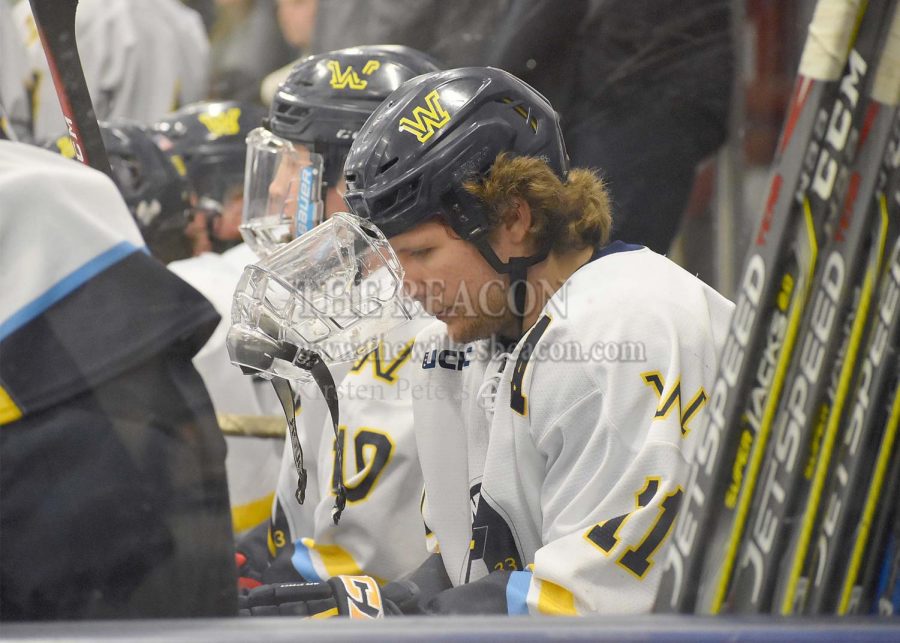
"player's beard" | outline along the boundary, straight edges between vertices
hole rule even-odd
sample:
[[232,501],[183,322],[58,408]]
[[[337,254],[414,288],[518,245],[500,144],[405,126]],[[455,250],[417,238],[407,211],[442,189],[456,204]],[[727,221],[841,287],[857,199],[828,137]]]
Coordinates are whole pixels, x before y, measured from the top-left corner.
[[465,343],[501,335],[508,336],[514,327],[516,319],[508,304],[508,293],[502,288],[491,287],[487,289],[484,298],[476,304],[470,314],[462,314],[444,319],[448,326],[448,334],[454,342]]

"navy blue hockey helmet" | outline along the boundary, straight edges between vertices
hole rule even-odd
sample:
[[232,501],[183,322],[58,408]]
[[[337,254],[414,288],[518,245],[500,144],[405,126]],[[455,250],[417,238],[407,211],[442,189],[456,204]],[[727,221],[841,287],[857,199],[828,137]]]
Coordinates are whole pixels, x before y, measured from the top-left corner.
[[441,69],[439,63],[427,54],[407,46],[393,45],[373,45],[343,49],[308,57],[294,66],[286,80],[277,88],[266,125],[274,134],[290,141],[304,144],[325,157],[324,177],[327,184],[334,185],[340,177],[343,161],[357,133],[369,116],[391,92],[413,77]]
[[[165,263],[192,256],[192,245],[185,231],[191,220],[191,213],[188,183],[170,160],[156,145],[148,128],[132,121],[116,120],[99,124],[103,143],[106,149],[112,171],[112,177],[132,215],[152,255]],[[74,160],[74,149],[68,136],[64,134],[44,146]]]
[[[484,237],[490,227],[487,217],[476,200],[462,187],[464,182],[486,176],[498,155],[504,151],[513,156],[542,157],[560,178],[565,179],[568,172],[568,159],[557,113],[543,96],[523,81],[503,70],[486,67],[471,67],[442,71],[421,76],[400,87],[374,112],[354,143],[345,164],[347,187],[345,199],[355,214],[372,221],[389,237],[403,232],[436,215],[442,216],[463,239],[472,241],[487,253]],[[498,270],[504,269],[493,257],[486,257]]]
[[214,211],[225,202],[227,192],[233,188],[243,188],[246,153],[246,137],[250,131],[261,125],[267,112],[263,106],[253,103],[238,101],[204,101],[187,105],[163,118],[152,126],[158,145],[170,155],[176,165],[182,164],[192,188],[200,201],[199,206]]

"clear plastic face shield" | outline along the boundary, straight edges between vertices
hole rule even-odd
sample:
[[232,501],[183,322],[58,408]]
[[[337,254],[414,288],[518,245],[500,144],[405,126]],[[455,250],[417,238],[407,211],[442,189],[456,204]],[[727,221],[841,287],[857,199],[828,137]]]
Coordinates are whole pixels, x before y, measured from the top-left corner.
[[246,267],[234,294],[231,327],[226,341],[231,361],[247,370],[290,380],[309,380],[308,361],[315,354],[328,365],[356,359],[374,349],[379,337],[418,314],[417,304],[403,294],[403,273],[398,260],[386,239],[374,225],[351,214],[337,213],[333,217],[254,264]]
[[240,230],[244,240],[258,256],[265,257],[286,243],[312,229],[322,221],[324,209],[322,198],[322,179],[324,163],[321,155],[311,153],[303,144],[296,144],[278,136],[260,126],[250,132],[247,138],[247,157],[245,173],[243,212]]

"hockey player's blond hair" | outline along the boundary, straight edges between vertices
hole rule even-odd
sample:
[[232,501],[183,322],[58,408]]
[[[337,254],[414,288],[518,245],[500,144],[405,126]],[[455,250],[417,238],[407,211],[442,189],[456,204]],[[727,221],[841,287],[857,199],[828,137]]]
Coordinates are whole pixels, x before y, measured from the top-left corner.
[[602,245],[607,242],[611,226],[611,212],[608,194],[601,178],[589,169],[570,169],[567,181],[562,181],[542,159],[531,157],[516,157],[500,154],[495,161],[487,179],[465,183],[466,190],[483,202],[492,226],[498,224],[510,207],[515,196],[529,203],[532,215],[531,233],[534,239],[549,241],[551,250],[559,253]]

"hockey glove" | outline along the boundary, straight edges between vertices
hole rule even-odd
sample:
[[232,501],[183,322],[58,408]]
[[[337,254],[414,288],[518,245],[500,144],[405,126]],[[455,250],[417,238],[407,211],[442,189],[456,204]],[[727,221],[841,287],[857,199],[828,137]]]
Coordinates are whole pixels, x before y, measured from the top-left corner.
[[260,586],[239,597],[239,614],[243,616],[275,616],[282,615],[303,616],[311,618],[327,618],[337,616],[346,616],[357,619],[369,619],[382,618],[387,614],[400,614],[393,602],[383,599],[378,583],[369,576],[336,576],[323,583],[283,583]]
[[254,570],[250,564],[247,557],[244,553],[237,551],[235,554],[235,563],[238,573],[237,583],[239,592],[256,588],[262,584],[259,573]]
[[262,574],[262,580],[263,584],[297,583],[305,583],[311,580],[319,581],[316,579],[309,579],[304,577],[298,572],[293,563],[294,549],[294,544],[289,544],[281,549]]
[[243,535],[237,542],[235,557],[235,562],[238,572],[238,591],[247,590],[257,587],[263,583],[262,574],[269,564],[266,540],[268,533],[268,520]]

